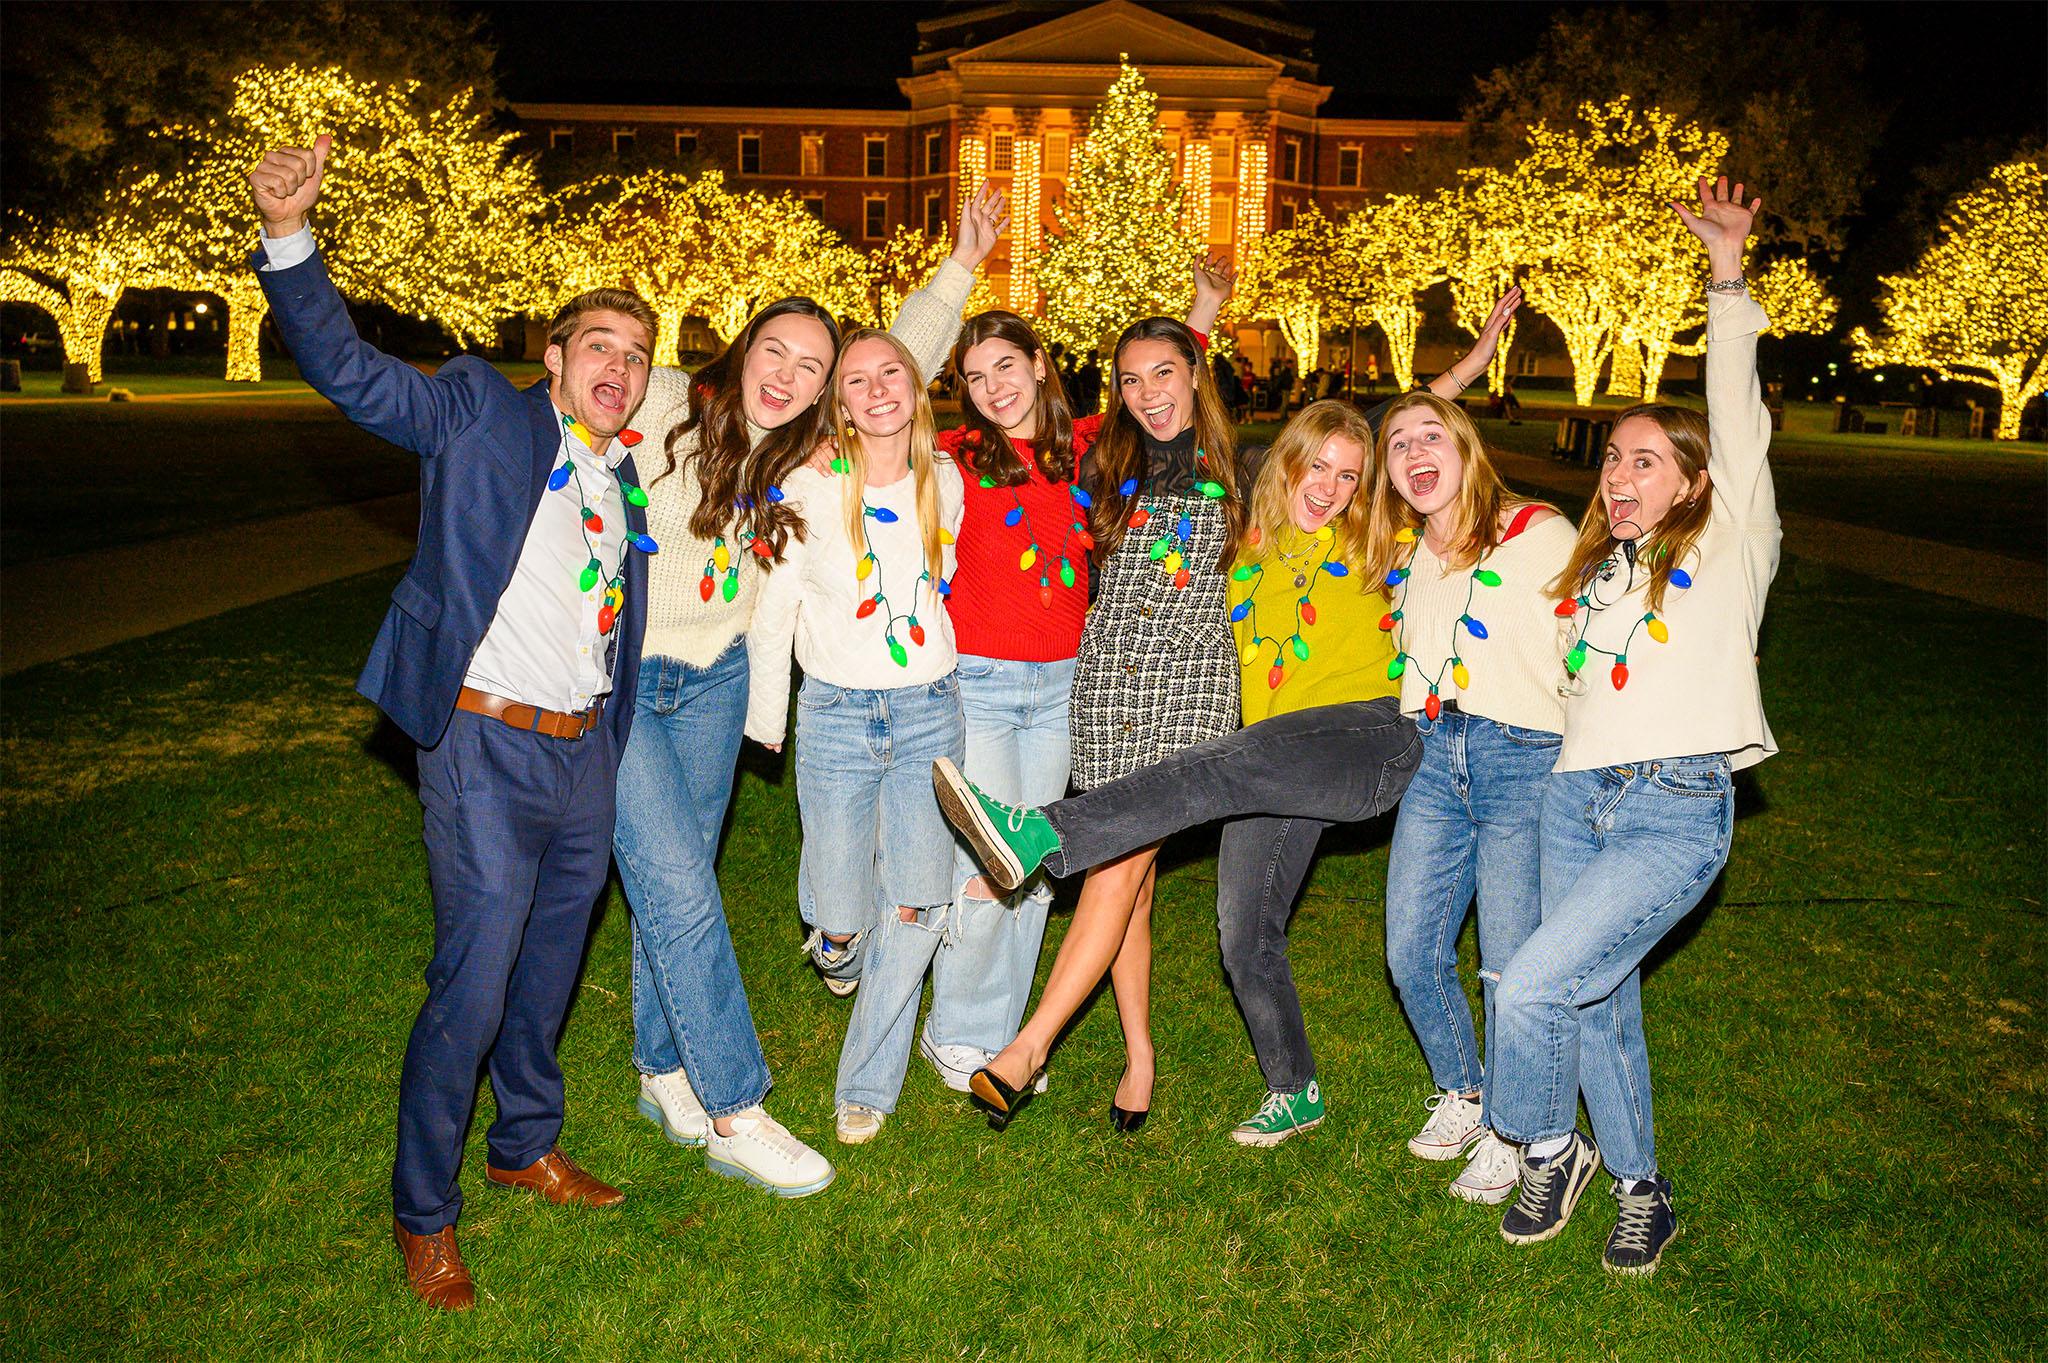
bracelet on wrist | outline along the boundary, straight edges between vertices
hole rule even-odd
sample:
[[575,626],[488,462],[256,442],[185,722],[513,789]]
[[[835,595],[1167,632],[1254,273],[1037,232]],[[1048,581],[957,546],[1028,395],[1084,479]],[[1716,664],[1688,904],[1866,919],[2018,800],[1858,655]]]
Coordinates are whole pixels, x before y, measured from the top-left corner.
[[1739,274],[1728,280],[1711,280],[1705,285],[1707,292],[1728,294],[1745,292],[1747,288],[1746,275]]

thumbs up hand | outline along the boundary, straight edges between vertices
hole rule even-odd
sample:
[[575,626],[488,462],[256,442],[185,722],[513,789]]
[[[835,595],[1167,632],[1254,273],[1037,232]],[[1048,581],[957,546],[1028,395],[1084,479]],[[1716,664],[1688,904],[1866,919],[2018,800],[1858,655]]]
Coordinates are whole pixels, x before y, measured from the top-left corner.
[[248,175],[253,201],[263,221],[265,236],[280,238],[292,235],[305,227],[308,213],[319,195],[333,138],[322,133],[311,148],[284,147],[270,151]]

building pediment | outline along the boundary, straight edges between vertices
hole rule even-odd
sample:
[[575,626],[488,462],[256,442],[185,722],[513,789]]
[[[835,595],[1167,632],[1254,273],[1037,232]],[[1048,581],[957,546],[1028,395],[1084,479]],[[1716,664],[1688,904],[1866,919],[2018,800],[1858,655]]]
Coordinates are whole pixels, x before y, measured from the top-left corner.
[[1282,61],[1200,30],[1126,0],[1107,0],[1057,17],[1014,34],[953,54],[947,61],[950,66],[1005,64],[1115,66],[1124,54],[1137,66],[1188,68],[1206,67],[1251,69],[1277,76],[1285,66]]

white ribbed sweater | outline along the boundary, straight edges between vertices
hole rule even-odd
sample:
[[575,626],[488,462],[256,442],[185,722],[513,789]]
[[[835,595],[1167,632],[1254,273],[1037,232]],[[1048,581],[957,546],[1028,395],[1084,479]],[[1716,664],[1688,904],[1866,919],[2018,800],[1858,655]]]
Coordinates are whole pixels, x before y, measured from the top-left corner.
[[[667,463],[664,447],[669,431],[686,418],[689,375],[675,368],[657,367],[651,372],[647,394],[631,425],[647,437],[635,454],[635,466],[648,496],[649,535],[660,545],[650,564],[644,656],[673,658],[697,667],[707,665],[749,628],[764,579],[755,557],[727,536],[727,553],[738,569],[737,590],[729,602],[722,594],[723,572],[714,572],[718,582],[708,602],[701,598],[699,584],[716,551],[716,541],[693,536],[688,525],[700,502],[700,483],[689,462],[695,451],[694,435],[679,448],[676,472],[655,480]],[[945,363],[961,324],[961,313],[974,282],[974,273],[949,258],[927,286],[906,298],[890,331],[907,346],[927,380]],[[749,425],[750,435],[757,444],[767,431]]]
[[[1554,598],[1546,592],[1569,558],[1576,532],[1565,517],[1552,515],[1499,546],[1470,569],[1450,569],[1425,543],[1417,545],[1406,582],[1389,590],[1403,613],[1395,628],[1395,645],[1406,653],[1401,698],[1404,713],[1422,713],[1433,681],[1442,702],[1457,701],[1461,710],[1516,727],[1558,733],[1564,728],[1564,704],[1559,688],[1565,677]],[[1499,575],[1499,586],[1487,586],[1474,580],[1480,569]],[[1452,659],[1463,662],[1469,684],[1457,685]],[[1461,622],[1467,612],[1487,633],[1482,639]]]
[[1659,615],[1666,623],[1668,642],[1656,643],[1645,626],[1647,577],[1605,609],[1593,614],[1585,638],[1599,648],[1628,654],[1626,686],[1612,685],[1613,657],[1589,651],[1576,694],[1567,700],[1563,747],[1557,771],[1569,771],[1669,757],[1727,753],[1736,769],[1752,766],[1778,750],[1762,708],[1755,658],[1766,595],[1778,565],[1781,531],[1767,455],[1772,431],[1755,365],[1756,337],[1768,321],[1763,309],[1744,294],[1710,294],[1706,362],[1712,504],[1709,523],[1683,567],[1692,575],[1692,587],[1668,589]]

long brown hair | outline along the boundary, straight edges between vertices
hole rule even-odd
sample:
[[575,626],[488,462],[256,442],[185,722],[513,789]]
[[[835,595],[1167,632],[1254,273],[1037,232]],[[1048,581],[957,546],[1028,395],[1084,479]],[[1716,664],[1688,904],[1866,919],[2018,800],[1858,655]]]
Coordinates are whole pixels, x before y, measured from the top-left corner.
[[[1311,403],[1287,423],[1271,446],[1252,493],[1246,536],[1247,554],[1267,560],[1278,554],[1288,532],[1294,529],[1290,509],[1293,493],[1331,436],[1342,435],[1357,443],[1364,455],[1357,490],[1348,506],[1328,523],[1334,534],[1326,559],[1360,566],[1369,540],[1370,506],[1376,456],[1372,427],[1356,405],[1341,399],[1324,399]],[[1378,590],[1378,579],[1361,570],[1354,575],[1361,590]]]
[[1456,569],[1471,569],[1501,544],[1505,513],[1532,500],[1514,495],[1503,482],[1476,427],[1461,406],[1424,390],[1405,394],[1391,403],[1381,418],[1374,462],[1375,480],[1371,503],[1371,522],[1366,558],[1376,582],[1381,582],[1410,551],[1396,538],[1403,530],[1422,535],[1425,519],[1394,489],[1388,455],[1390,436],[1399,415],[1425,408],[1443,425],[1462,467],[1455,528],[1447,546],[1449,566]]
[[965,357],[972,348],[992,338],[1010,344],[1044,368],[1045,378],[1036,381],[1037,427],[1029,443],[1038,469],[1051,482],[1071,482],[1075,474],[1072,411],[1057,370],[1031,326],[1016,313],[991,309],[967,320],[952,353],[955,395],[960,404],[969,436],[962,448],[970,451],[975,473],[999,486],[1017,487],[1029,481],[1029,474],[1010,437],[973,402],[964,370]]
[[[1655,423],[1674,449],[1677,464],[1695,491],[1690,498],[1673,506],[1661,521],[1637,542],[1634,562],[1649,566],[1650,581],[1645,604],[1653,611],[1661,610],[1673,570],[1679,568],[1706,528],[1711,514],[1710,440],[1708,419],[1703,413],[1665,404],[1639,404],[1616,415],[1613,431],[1632,418],[1643,417]],[[1580,524],[1578,537],[1566,566],[1549,590],[1560,599],[1576,596],[1617,550],[1618,542],[1612,533],[1598,486]]]
[[909,455],[924,561],[935,591],[943,576],[943,565],[937,466],[941,458],[936,449],[936,426],[923,377],[915,359],[903,342],[888,331],[863,327],[847,333],[838,347],[830,407],[842,457],[849,465],[841,486],[842,511],[857,564],[868,552],[864,495],[868,460],[862,438],[839,392],[836,375],[845,355],[858,343],[872,339],[884,340],[892,349],[909,372],[914,398]]
[[1216,393],[1214,379],[1191,330],[1180,320],[1153,316],[1133,324],[1119,336],[1113,350],[1110,379],[1114,409],[1091,452],[1096,485],[1089,520],[1098,563],[1107,559],[1122,541],[1135,493],[1125,495],[1120,488],[1133,479],[1143,488],[1147,461],[1144,433],[1121,394],[1121,359],[1128,346],[1141,341],[1162,341],[1172,346],[1190,371],[1195,407],[1193,426],[1197,451],[1204,453],[1207,476],[1222,486],[1225,495],[1220,499],[1226,518],[1226,535],[1216,569],[1225,572],[1233,565],[1245,527],[1245,508],[1238,490],[1239,473],[1234,428]]
[[666,467],[650,483],[677,471],[680,449],[695,432],[696,450],[689,456],[699,482],[700,500],[690,519],[690,532],[702,540],[729,533],[744,520],[774,552],[760,562],[764,570],[779,562],[791,535],[803,538],[802,520],[771,494],[786,476],[807,459],[832,376],[829,370],[814,406],[768,433],[754,449],[743,405],[743,373],[746,357],[766,322],[794,313],[820,321],[835,348],[841,339],[838,325],[831,313],[807,297],[787,297],[762,308],[724,351],[690,377],[687,414],[665,437]]

